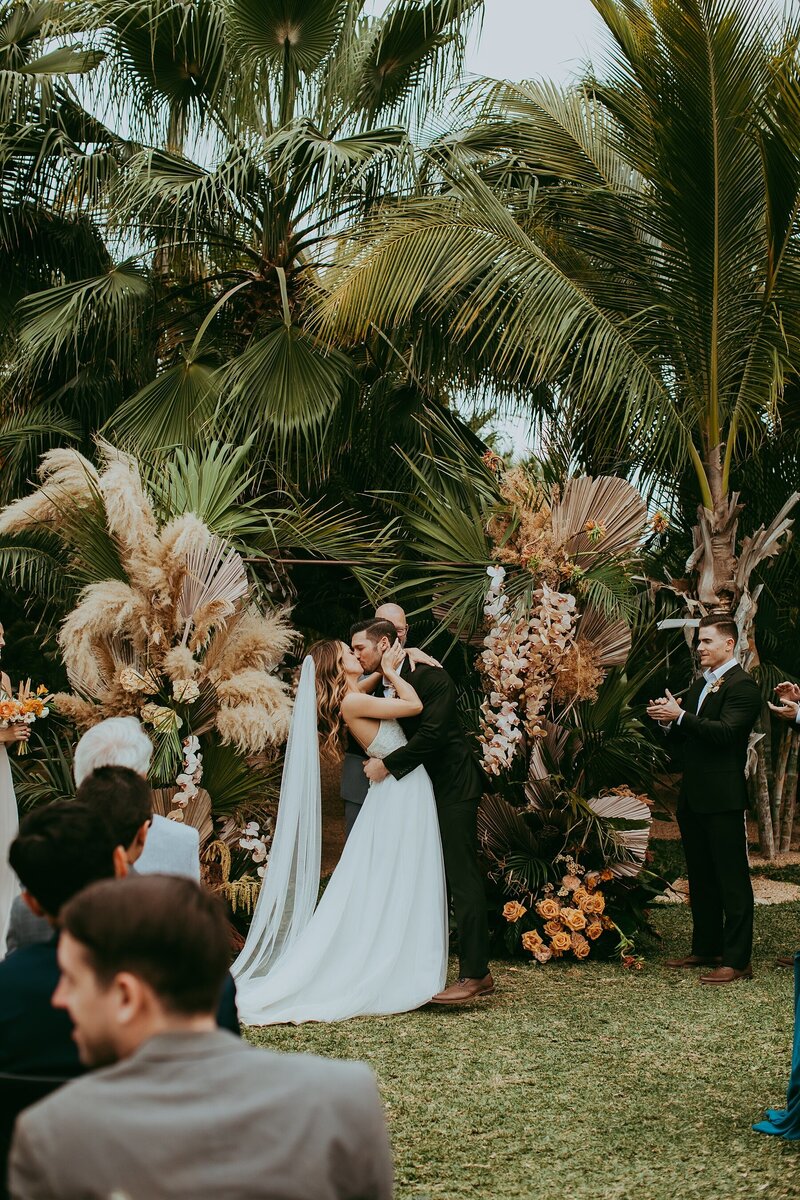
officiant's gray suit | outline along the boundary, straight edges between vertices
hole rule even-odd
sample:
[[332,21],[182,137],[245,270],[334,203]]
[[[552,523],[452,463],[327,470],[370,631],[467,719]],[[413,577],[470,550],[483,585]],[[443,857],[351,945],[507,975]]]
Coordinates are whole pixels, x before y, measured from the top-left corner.
[[392,1195],[392,1161],[383,1113],[373,1074],[365,1064],[278,1053],[248,1046],[226,1031],[163,1035],[150,1039],[129,1058],[70,1083],[23,1113],[17,1122],[10,1157],[9,1187],[12,1200],[104,1200],[117,1193],[133,1200],[389,1200]]

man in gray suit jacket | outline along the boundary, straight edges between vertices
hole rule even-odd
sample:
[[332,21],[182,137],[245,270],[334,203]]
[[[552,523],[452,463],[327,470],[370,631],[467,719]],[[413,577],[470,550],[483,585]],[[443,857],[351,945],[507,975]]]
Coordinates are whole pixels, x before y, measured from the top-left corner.
[[181,1195],[196,1200],[391,1200],[393,1164],[375,1079],[365,1065],[253,1049],[215,1026],[214,1012],[228,963],[228,929],[220,903],[187,879],[143,876],[92,885],[61,909],[60,980],[52,1002],[69,1013],[82,1062],[97,1069],[26,1110],[18,1119],[10,1156],[9,1189],[13,1200],[103,1200],[115,1193],[137,1200]]

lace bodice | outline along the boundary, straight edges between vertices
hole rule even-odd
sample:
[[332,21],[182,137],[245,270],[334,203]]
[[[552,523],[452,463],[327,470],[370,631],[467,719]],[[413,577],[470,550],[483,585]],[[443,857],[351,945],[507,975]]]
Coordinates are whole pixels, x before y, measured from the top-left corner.
[[366,754],[370,757],[382,759],[398,748],[406,745],[407,739],[397,720],[381,720],[377,734],[366,750]]

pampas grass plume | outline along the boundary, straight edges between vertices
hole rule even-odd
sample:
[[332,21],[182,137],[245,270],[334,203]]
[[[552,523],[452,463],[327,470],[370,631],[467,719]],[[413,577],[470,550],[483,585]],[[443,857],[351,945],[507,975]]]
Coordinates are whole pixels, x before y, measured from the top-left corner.
[[165,655],[162,666],[165,673],[173,683],[178,680],[194,679],[200,669],[200,665],[187,647],[178,645],[169,650]]
[[101,689],[108,681],[104,680],[97,652],[102,641],[122,632],[127,634],[135,647],[145,649],[143,624],[147,616],[147,610],[142,597],[127,584],[117,580],[108,580],[85,587],[75,609],[66,617],[58,634],[58,641],[71,683],[77,687],[93,690]]
[[103,719],[105,714],[99,707],[91,702],[69,693],[56,693],[53,698],[53,706],[58,714],[71,722],[82,732],[93,726]]
[[268,611],[264,616],[252,611],[243,614],[232,627],[228,637],[216,639],[206,657],[208,675],[216,681],[230,678],[245,670],[252,669],[263,671],[273,670],[283,658],[298,636],[288,623],[288,609]]
[[107,528],[125,550],[136,550],[157,537],[157,526],[150,502],[143,489],[138,466],[126,456],[111,463],[101,476],[100,487],[105,505]]
[[279,681],[273,680],[277,687],[272,712],[259,703],[238,704],[234,709],[223,703],[218,710],[215,723],[224,744],[233,744],[242,754],[253,754],[262,752],[284,741],[288,733],[291,711],[291,707],[288,697],[279,691]]

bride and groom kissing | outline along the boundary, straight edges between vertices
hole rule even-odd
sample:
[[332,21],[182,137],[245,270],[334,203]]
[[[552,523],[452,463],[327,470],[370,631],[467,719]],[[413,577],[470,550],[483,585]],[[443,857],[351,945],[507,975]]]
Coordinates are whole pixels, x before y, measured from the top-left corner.
[[[485,893],[477,846],[477,808],[486,781],[459,722],[454,683],[442,668],[409,659],[391,622],[375,619],[352,627],[352,646],[334,639],[313,644],[303,663],[286,754],[276,828],[266,874],[245,945],[232,968],[237,981],[239,1016],[250,1025],[323,1021],[410,1011],[428,1003],[460,1006],[494,990],[489,968]],[[318,905],[321,816],[320,754],[341,758],[360,747],[370,788]],[[448,951],[448,887],[459,940],[459,981],[445,989]]]

